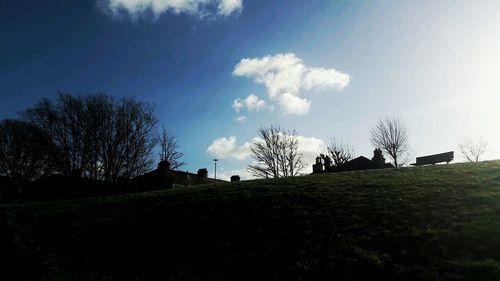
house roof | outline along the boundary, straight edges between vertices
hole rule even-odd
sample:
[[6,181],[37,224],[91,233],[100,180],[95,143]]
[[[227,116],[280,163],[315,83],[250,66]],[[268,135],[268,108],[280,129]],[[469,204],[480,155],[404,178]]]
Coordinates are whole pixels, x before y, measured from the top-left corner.
[[340,167],[338,167],[342,170],[347,170],[345,171],[352,170],[360,170],[377,169],[381,168],[369,159],[363,156],[360,156],[356,158],[347,162]]

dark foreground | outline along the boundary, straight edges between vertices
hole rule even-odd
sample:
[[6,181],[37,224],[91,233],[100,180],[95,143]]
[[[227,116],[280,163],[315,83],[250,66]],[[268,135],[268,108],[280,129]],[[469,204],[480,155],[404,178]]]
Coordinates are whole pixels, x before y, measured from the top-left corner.
[[329,174],[274,180],[253,181],[236,184],[190,188],[112,197],[92,198],[85,200],[6,205],[0,208],[0,280],[338,280],[500,280],[500,162],[481,163]]

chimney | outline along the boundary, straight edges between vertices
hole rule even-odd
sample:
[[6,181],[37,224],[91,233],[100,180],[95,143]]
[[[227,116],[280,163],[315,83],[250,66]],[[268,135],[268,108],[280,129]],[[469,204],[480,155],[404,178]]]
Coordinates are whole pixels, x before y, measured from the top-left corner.
[[385,167],[385,157],[384,159],[383,154],[381,150],[382,149],[376,148],[374,151],[374,155],[372,159],[372,162],[382,168]]
[[321,173],[323,170],[323,166],[322,159],[319,155],[317,158],[316,156],[316,163],[312,165],[313,171],[313,173]]
[[331,167],[331,158],[327,155],[323,157],[324,161],[324,167],[325,171],[328,171]]
[[157,172],[160,176],[163,181],[167,181],[169,177],[170,173],[170,163],[166,160],[162,160],[164,161],[160,161],[157,166]]
[[202,178],[208,178],[208,170],[205,168],[201,168],[203,169],[199,169],[197,173],[198,176]]

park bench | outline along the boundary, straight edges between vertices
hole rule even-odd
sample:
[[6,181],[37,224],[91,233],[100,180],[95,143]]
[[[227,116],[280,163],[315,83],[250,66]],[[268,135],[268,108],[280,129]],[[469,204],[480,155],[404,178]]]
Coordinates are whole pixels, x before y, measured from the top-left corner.
[[410,164],[411,165],[417,166],[424,165],[446,162],[447,164],[453,160],[454,156],[454,151],[449,151],[451,152],[448,152],[437,154],[419,157],[416,158],[416,163]]

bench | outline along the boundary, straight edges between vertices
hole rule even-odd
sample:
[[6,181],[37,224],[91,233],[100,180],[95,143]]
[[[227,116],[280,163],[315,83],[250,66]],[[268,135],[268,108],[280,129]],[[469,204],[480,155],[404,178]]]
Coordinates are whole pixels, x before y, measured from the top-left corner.
[[454,151],[449,151],[451,152],[448,152],[437,154],[419,157],[416,158],[416,163],[410,164],[411,165],[416,166],[432,164],[446,162],[447,164],[453,160],[454,156]]

